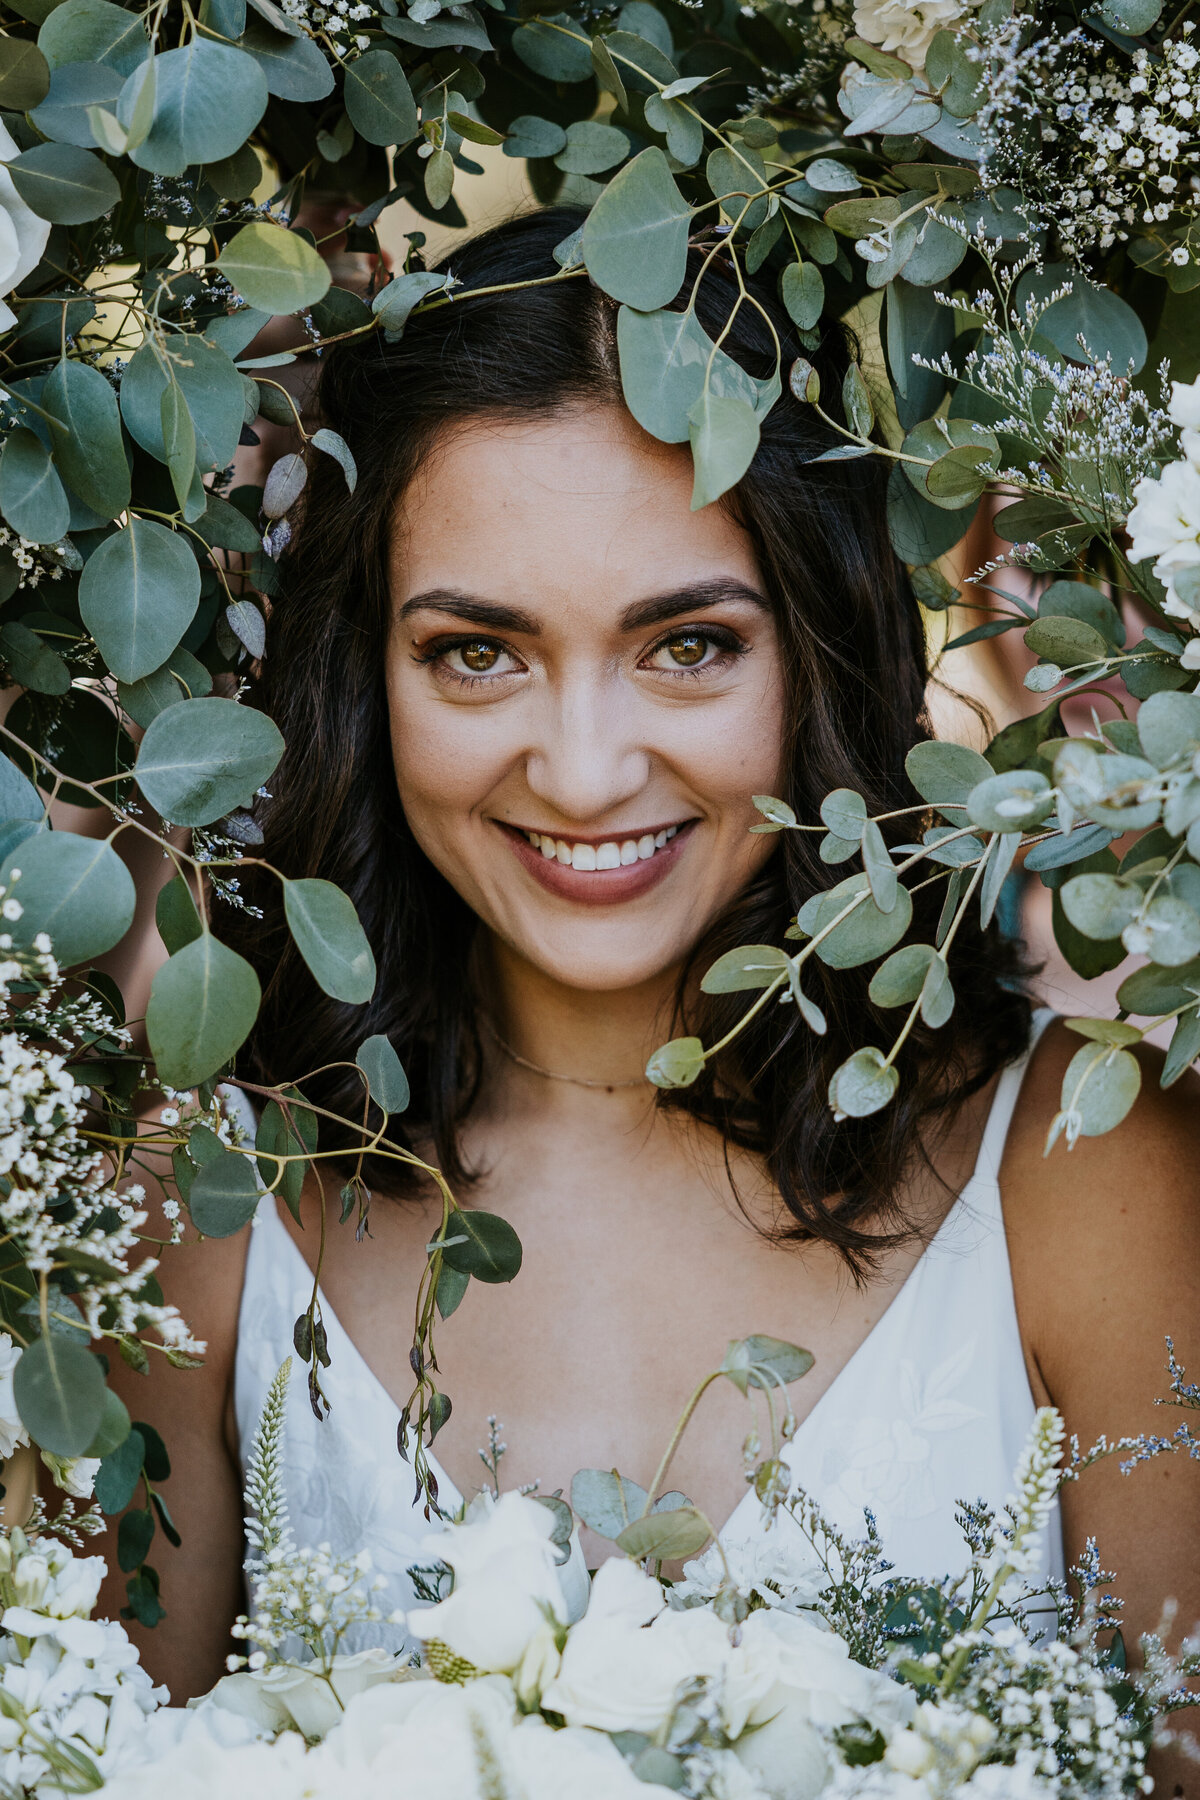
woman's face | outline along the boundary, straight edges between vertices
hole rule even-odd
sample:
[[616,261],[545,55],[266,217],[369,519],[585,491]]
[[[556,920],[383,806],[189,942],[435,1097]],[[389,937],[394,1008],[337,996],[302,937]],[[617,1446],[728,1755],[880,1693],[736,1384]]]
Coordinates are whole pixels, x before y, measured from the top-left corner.
[[692,469],[687,449],[657,443],[616,407],[596,407],[529,422],[471,422],[436,446],[399,508],[392,555],[393,620],[386,672],[398,794],[421,849],[487,926],[517,955],[560,983],[595,991],[631,987],[676,968],[708,924],[766,859],[774,839],[751,834],[753,793],[780,790],[784,689],[776,624],[746,534],[715,504],[690,512]]

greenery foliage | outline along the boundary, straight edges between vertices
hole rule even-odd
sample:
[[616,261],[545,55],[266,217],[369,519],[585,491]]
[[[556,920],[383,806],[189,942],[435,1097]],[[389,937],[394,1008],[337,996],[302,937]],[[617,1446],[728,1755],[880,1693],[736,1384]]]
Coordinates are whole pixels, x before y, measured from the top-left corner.
[[[1052,892],[1059,945],[1087,977],[1143,957],[1119,989],[1120,1018],[1083,1022],[1052,1137],[1099,1134],[1126,1114],[1141,1078],[1130,1050],[1155,1023],[1174,1021],[1165,1084],[1200,1055],[1200,701],[1198,505],[1166,543],[1155,497],[1193,464],[1200,403],[1178,380],[1167,412],[1163,357],[1183,383],[1200,371],[1200,238],[1185,129],[1197,55],[1149,0],[1079,15],[1069,0],[946,0],[936,9],[840,0],[641,0],[548,12],[536,1],[326,0],[20,0],[0,34],[0,680],[19,692],[0,726],[0,885],[5,889],[7,1027],[14,1041],[56,1045],[72,1082],[92,1093],[80,1138],[110,1156],[112,1193],[133,1169],[172,1173],[197,1229],[221,1237],[244,1226],[265,1182],[294,1207],[321,1123],[297,1087],[266,1095],[256,1144],[236,1141],[214,1100],[215,1085],[252,1028],[260,997],[253,970],[212,935],[208,903],[239,905],[238,872],[262,841],[252,813],[284,750],[275,726],[240,700],[239,675],[262,651],[277,556],[312,456],[332,457],[354,489],[354,450],[328,428],[307,432],[276,375],[298,352],[253,350],[271,315],[293,315],[311,351],[362,333],[401,334],[412,311],[457,304],[453,270],[427,271],[415,232],[403,264],[367,298],[335,285],[320,243],[296,221],[305,193],[335,187],[355,200],[348,247],[375,252],[382,212],[401,196],[428,217],[461,224],[454,182],[480,144],[526,160],[539,199],[565,192],[588,210],[546,279],[594,282],[620,304],[618,341],[625,400],[646,431],[692,449],[697,507],[726,494],[748,469],[772,405],[814,407],[841,441],[821,459],[888,458],[890,536],[926,607],[980,606],[985,616],[958,643],[1018,630],[1038,660],[1026,683],[1046,704],[977,750],[925,743],[908,760],[914,804],[878,820],[850,790],[830,794],[815,821],[761,796],[759,831],[820,831],[823,861],[851,871],[801,908],[788,946],[746,946],[707,972],[710,992],[746,991],[748,1013],[784,1000],[819,1034],[825,1021],[803,989],[804,964],[875,965],[871,998],[898,1013],[893,1043],[861,1046],[832,1076],[828,1101],[838,1116],[869,1115],[894,1095],[897,1051],[916,1023],[944,1025],[956,1004],[947,956],[968,907],[989,918],[1018,855]],[[60,1456],[101,1456],[100,1500],[123,1506],[143,1470],[149,1495],[163,1457],[107,1391],[95,1339],[136,1364],[161,1311],[152,1267],[124,1289],[127,1267],[61,1231],[49,1249],[9,1223],[41,1152],[0,1172],[6,1263],[0,1315],[24,1355],[17,1401],[36,1443]],[[865,353],[832,396],[803,358],[754,380],[702,328],[684,281],[687,247],[701,236],[748,304],[744,272],[768,269],[805,345],[816,351],[823,317],[850,317]],[[444,1215],[417,1298],[411,1442],[428,1498],[437,1500],[423,1450],[450,1410],[436,1384],[431,1332],[470,1282],[511,1280],[521,1251],[505,1222],[457,1206],[444,1187]],[[167,956],[144,1019],[151,1063],[135,1053],[112,981],[85,971],[130,929],[135,887],[114,841],[149,838],[175,866],[156,913]],[[343,1002],[366,1001],[376,979],[371,950],[349,900],[327,881],[281,881],[288,929],[318,985]],[[393,1046],[371,1037],[356,1064],[384,1117],[363,1148],[408,1158],[385,1134],[409,1093]],[[994,493],[1003,552],[961,596],[937,565]],[[231,486],[233,454],[259,417],[290,423],[304,447],[277,460],[262,486]],[[149,1501],[128,1541],[131,1608],[148,1622],[161,1610],[146,1556],[156,1516]],[[687,1037],[659,1050],[647,1073],[660,1087],[687,1085],[720,1047]],[[316,1289],[295,1334],[318,1408],[326,1353]],[[946,894],[934,943],[907,943],[913,885],[931,882]],[[170,1122],[139,1138],[132,1118],[152,1082],[176,1103]],[[103,835],[50,828],[56,799],[108,815]],[[50,951],[81,980],[88,1007],[64,1014]],[[1122,110],[1169,88],[1138,150]],[[1093,724],[1068,736],[1062,700],[1091,696]],[[43,1202],[56,1227],[76,1217],[77,1202],[52,1185]],[[370,1196],[351,1175],[341,1209],[361,1222]],[[1036,577],[1004,586],[1006,565]]]

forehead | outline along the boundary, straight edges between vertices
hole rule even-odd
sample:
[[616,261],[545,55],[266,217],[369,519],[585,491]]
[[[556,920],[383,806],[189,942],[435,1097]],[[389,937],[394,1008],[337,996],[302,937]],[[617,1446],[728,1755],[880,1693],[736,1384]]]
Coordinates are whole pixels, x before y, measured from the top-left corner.
[[755,584],[759,578],[749,539],[743,529],[718,505],[691,512],[692,468],[688,447],[662,444],[645,433],[621,408],[596,405],[533,420],[471,420],[442,435],[398,505],[393,538],[393,589],[397,602],[432,587],[451,586],[496,597],[552,598],[565,593],[618,604],[636,594],[723,575]]

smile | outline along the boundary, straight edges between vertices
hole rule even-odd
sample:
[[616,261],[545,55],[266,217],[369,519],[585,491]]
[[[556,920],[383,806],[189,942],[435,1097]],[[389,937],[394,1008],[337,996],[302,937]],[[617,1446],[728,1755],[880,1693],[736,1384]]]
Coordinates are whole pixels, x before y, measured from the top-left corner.
[[631,835],[591,841],[560,836],[496,821],[523,868],[539,886],[560,898],[585,905],[611,905],[639,898],[666,877],[690,841],[696,818]]
[[654,833],[648,832],[636,838],[631,837],[620,840],[607,840],[599,844],[565,839],[530,831],[523,832],[533,848],[540,849],[543,858],[584,872],[609,871],[647,861],[677,836],[680,826],[674,825]]

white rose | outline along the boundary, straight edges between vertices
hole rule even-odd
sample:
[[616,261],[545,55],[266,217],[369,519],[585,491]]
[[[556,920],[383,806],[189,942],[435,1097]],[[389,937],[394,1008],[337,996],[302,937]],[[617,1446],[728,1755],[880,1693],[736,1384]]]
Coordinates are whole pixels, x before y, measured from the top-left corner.
[[899,55],[916,71],[922,70],[929,45],[938,31],[957,22],[971,7],[960,0],[855,0],[853,17],[857,34],[890,54]]
[[309,1760],[301,1739],[289,1732],[272,1745],[258,1743],[229,1747],[205,1735],[189,1737],[184,1744],[152,1762],[115,1774],[103,1787],[104,1800],[162,1800],[165,1793],[176,1800],[264,1800],[299,1800],[315,1792],[307,1780]]
[[310,1768],[320,1784],[313,1791],[362,1800],[369,1794],[383,1800],[398,1793],[397,1776],[403,1774],[403,1793],[436,1795],[436,1800],[478,1800],[490,1791],[506,1792],[508,1783],[483,1780],[489,1760],[503,1766],[504,1746],[515,1720],[515,1702],[510,1682],[494,1675],[457,1686],[424,1679],[374,1687],[352,1699],[338,1728],[311,1754]]
[[335,1655],[326,1672],[316,1665],[273,1664],[260,1670],[242,1671],[223,1677],[207,1695],[188,1704],[196,1710],[222,1709],[243,1717],[263,1732],[273,1735],[294,1725],[309,1741],[322,1738],[342,1720],[345,1708],[355,1696],[380,1683],[411,1679],[416,1673],[408,1663],[382,1649],[372,1648],[353,1655]]
[[589,1730],[569,1728],[554,1730],[539,1719],[530,1716],[510,1733],[504,1745],[504,1762],[514,1778],[513,1788],[528,1800],[643,1800],[650,1790],[636,1777],[609,1737]]
[[[50,223],[36,216],[19,195],[7,168],[0,168],[0,296],[8,295],[36,266],[41,259],[50,233]],[[7,162],[20,154],[19,148],[5,127],[0,124],[0,163]],[[7,330],[16,323],[16,314],[0,299],[0,330]]]
[[1172,422],[1187,430],[1200,431],[1200,379],[1190,384],[1173,381],[1171,398],[1168,409]]
[[1181,599],[1174,586],[1174,579],[1185,570],[1200,565],[1200,470],[1190,461],[1178,461],[1166,465],[1157,479],[1144,478],[1134,486],[1134,505],[1127,519],[1131,561],[1138,562],[1154,558],[1153,573],[1168,588],[1164,610],[1168,615],[1187,619],[1195,626],[1200,626],[1200,611]]
[[728,1629],[707,1609],[663,1611],[661,1588],[630,1564],[613,1561],[602,1566],[593,1585],[593,1598],[585,1617],[570,1629],[557,1677],[544,1690],[542,1708],[562,1714],[568,1724],[606,1730],[633,1729],[654,1733],[671,1717],[680,1685],[694,1677],[719,1675],[730,1655]]
[[[0,1334],[0,1461],[11,1457],[17,1447],[28,1446],[30,1439],[16,1409],[13,1384],[16,1367],[22,1354],[21,1347],[15,1346],[10,1335],[4,1332]],[[12,315],[0,300],[0,330],[12,322]],[[0,225],[0,279],[3,279],[3,227]],[[11,179],[0,171],[0,207],[3,207],[3,181]],[[0,125],[0,151],[7,134]]]
[[558,1552],[551,1539],[555,1521],[549,1509],[523,1495],[509,1493],[470,1514],[464,1524],[451,1527],[424,1542],[421,1550],[449,1564],[455,1575],[454,1589],[446,1600],[408,1614],[408,1629],[422,1641],[439,1641],[483,1672],[510,1673],[518,1669],[527,1648],[550,1616],[565,1623],[567,1609],[556,1565]]

